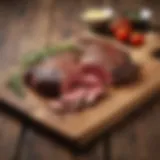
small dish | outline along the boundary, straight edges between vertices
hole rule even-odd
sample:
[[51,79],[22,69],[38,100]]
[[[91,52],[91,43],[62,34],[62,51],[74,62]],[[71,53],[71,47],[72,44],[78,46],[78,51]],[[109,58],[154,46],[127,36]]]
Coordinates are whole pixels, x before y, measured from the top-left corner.
[[91,31],[94,31],[92,32],[103,34],[110,33],[110,27],[109,29],[110,24],[113,19],[114,15],[114,12],[112,8],[108,7],[107,8],[101,9],[89,9],[82,14],[81,18],[84,23],[87,24],[87,25]]

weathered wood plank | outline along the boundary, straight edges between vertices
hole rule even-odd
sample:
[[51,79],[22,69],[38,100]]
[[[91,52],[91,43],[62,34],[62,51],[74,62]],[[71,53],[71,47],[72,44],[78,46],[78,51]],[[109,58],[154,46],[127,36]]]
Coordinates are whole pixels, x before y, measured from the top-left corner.
[[1,16],[0,21],[0,52],[1,50],[0,55],[0,70],[2,70],[5,68],[3,67],[6,62],[7,64],[7,60],[5,58],[5,51],[3,54],[3,49],[7,42],[6,42],[8,38],[8,29],[10,25],[14,15],[15,15],[14,8],[15,7],[11,8],[10,5],[11,3],[5,1],[1,1],[0,4],[0,18]]
[[160,145],[160,127],[159,123],[160,119],[160,102],[158,99],[157,103],[152,106],[145,111],[143,109],[143,112],[130,121],[125,125],[115,131],[111,136],[111,160],[133,160],[137,159],[137,160],[141,159],[148,160],[153,159],[157,160],[160,159],[159,149]]
[[[81,31],[81,25],[79,22],[79,13],[82,8],[81,7],[81,1],[77,1],[69,0],[68,1],[56,0],[53,8],[51,14],[51,24],[50,28],[49,45],[55,44],[54,43],[62,40],[63,39],[67,39],[73,35],[80,29]],[[79,7],[76,7],[77,6]]]
[[107,145],[109,144],[105,143],[105,139],[101,139],[103,140],[99,140],[96,144],[95,143],[89,151],[88,149],[88,152],[81,154],[78,155],[74,154],[73,153],[73,158],[71,159],[76,160],[109,160],[107,156],[106,157],[106,153],[109,151],[104,149],[108,148],[108,146],[106,147],[103,145]]
[[159,126],[160,118],[160,100],[158,100],[156,104],[153,105],[145,116],[138,119],[136,121],[135,131],[137,135],[136,145],[138,152],[139,159],[143,159],[147,160],[154,159],[156,160],[160,159],[160,155],[159,151],[160,145],[160,124]]
[[[0,110],[0,159],[5,160],[10,160],[14,158],[17,151],[16,152],[18,145],[20,136],[22,128],[22,127],[21,123],[17,120],[8,115]],[[19,6],[13,3],[16,1],[11,1],[5,2],[7,1],[1,1],[0,4],[0,48],[0,70],[2,71],[7,65],[9,66],[8,60],[6,58],[6,53],[4,50],[5,47],[9,38],[8,36],[9,34],[8,33],[9,29],[12,24],[13,21],[12,21],[17,15],[17,10],[20,5],[25,5],[24,1],[20,1],[23,3],[19,3]],[[14,50],[12,47],[12,51],[14,52]]]
[[54,7],[52,10],[51,17],[52,21],[50,31],[49,44],[53,44],[60,41],[64,39],[67,39],[78,34],[80,34],[84,31],[85,27],[83,23],[81,22],[80,15],[85,9],[89,7],[93,7],[102,6],[103,4],[103,0],[96,1],[96,0],[87,0],[76,1],[70,0],[66,1],[60,0],[56,0],[55,3]]
[[[5,33],[4,31],[5,36],[5,40],[1,48],[1,69],[3,70],[8,68],[12,66],[11,65],[15,64],[16,61],[18,57],[17,58],[18,52],[18,48],[19,42],[22,36],[23,32],[23,28],[26,16],[27,15],[26,12],[28,5],[27,1],[25,0],[23,0],[20,2],[13,0],[13,1],[2,3],[2,5],[6,5],[4,7],[8,14],[8,19],[7,17],[5,18],[9,20],[5,27]],[[22,11],[20,12],[21,7],[23,9],[23,13]]]
[[[28,3],[20,2],[20,4],[14,1],[15,5],[12,10],[8,13],[11,18],[9,19],[8,28],[5,25],[4,29],[7,29],[6,33],[6,40],[4,44],[1,49],[1,69],[7,68],[10,67],[16,63],[21,55],[22,54],[31,50],[39,49],[44,46],[46,46],[48,33],[49,18],[50,6],[53,2],[51,0],[43,1],[44,0],[38,1],[34,0],[32,1],[28,1]],[[1,130],[2,130],[0,147],[1,147],[0,155],[0,159],[2,159],[7,160],[16,157],[17,158],[20,156],[16,155],[15,155],[17,146],[16,146],[19,130],[20,132],[20,126],[18,129],[18,123],[17,125],[13,122],[4,117],[5,118],[2,118],[5,123],[5,125],[1,125],[0,131]],[[1,19],[0,22],[2,21],[2,25],[4,25],[4,20],[6,19]],[[0,29],[4,26],[1,27],[1,22],[0,24]],[[40,152],[44,154],[46,153],[44,152]],[[10,5],[14,5],[9,3]],[[16,152],[19,153],[19,151]]]
[[54,4],[54,0],[32,0],[34,1],[30,1],[30,6],[28,10],[28,18],[29,19],[25,20],[24,31],[23,37],[20,43],[20,47],[19,52],[21,55],[24,54],[26,54],[31,51],[38,50],[42,49],[42,48],[47,46],[48,40],[49,29],[50,23],[50,14],[52,7],[53,2]]
[[[31,50],[41,49],[42,47],[46,46],[48,33],[50,7],[52,3],[52,0],[45,0],[47,1],[42,0],[40,1],[34,0],[32,1],[27,1],[25,4],[24,1],[20,1],[22,2],[15,1],[8,5],[9,6],[4,9],[9,9],[11,4],[11,6],[15,4],[12,8],[12,9],[9,13],[7,12],[8,16],[10,16],[9,23],[8,21],[8,26],[6,29],[6,40],[2,47],[1,48],[1,56],[0,61],[2,62],[1,65],[1,70],[11,67],[11,66],[16,64],[20,56]],[[10,153],[10,152],[14,152],[14,148],[16,151],[16,134],[18,134],[18,126],[14,125],[14,121],[13,124],[8,122],[11,122],[6,120],[4,122],[6,121],[6,128],[2,129],[2,139],[3,139],[0,144],[0,145],[2,149],[0,153],[0,159],[5,160],[7,160],[13,156],[12,158],[16,158],[20,157],[18,155],[14,155],[14,153]],[[2,24],[4,25],[4,20],[2,18]],[[0,27],[1,29],[3,26],[1,27],[1,24],[0,22]],[[19,154],[19,151],[15,152]],[[10,135],[13,134],[12,136]],[[8,146],[11,145],[10,147]],[[1,22],[1,18],[0,21]]]
[[9,27],[7,31],[7,39],[2,49],[1,55],[2,55],[1,59],[3,63],[2,65],[5,69],[9,67],[11,66],[9,65],[15,65],[18,61],[21,55],[26,53],[26,52],[38,49],[40,49],[45,46],[46,46],[48,33],[49,19],[49,14],[50,6],[52,2],[51,0],[44,1],[42,0],[40,1],[35,0],[31,1],[26,1],[29,3],[26,3],[20,2],[27,6],[25,8],[23,5],[19,5],[19,6],[16,11],[17,12],[10,13],[13,14]]
[[19,152],[20,154],[18,159],[21,160],[36,160],[54,160],[52,159],[59,160],[71,160],[71,156],[68,152],[63,149],[58,145],[44,135],[38,132],[33,130],[30,128],[28,128],[25,133],[22,146],[21,147],[21,151]]
[[22,128],[22,124],[17,120],[8,115],[1,111],[0,112],[0,159],[3,160],[12,160],[14,158],[17,151],[17,148],[19,143],[19,139],[21,134]]
[[103,140],[99,142],[92,148],[86,152],[79,154],[78,152],[77,154],[69,149],[69,148],[63,146],[54,141],[54,139],[53,139],[47,135],[37,130],[35,130],[32,128],[27,128],[23,137],[23,141],[21,144],[21,148],[19,152],[18,160],[35,160],[33,159],[40,160],[45,160],[47,157],[47,160],[54,160],[52,159],[61,160],[104,160],[104,155],[106,151],[105,151],[103,147],[104,143]]

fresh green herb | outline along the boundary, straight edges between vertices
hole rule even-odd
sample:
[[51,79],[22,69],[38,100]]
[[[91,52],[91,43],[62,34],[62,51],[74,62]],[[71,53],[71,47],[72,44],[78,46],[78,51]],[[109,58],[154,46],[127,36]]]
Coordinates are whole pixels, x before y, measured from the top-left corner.
[[25,96],[24,91],[24,89],[21,75],[17,73],[17,74],[12,75],[7,84],[9,88],[14,93],[19,97],[23,98]]
[[140,20],[141,19],[140,14],[138,11],[136,12],[129,12],[126,14],[129,19],[134,20]]
[[[61,44],[63,45],[58,45],[53,47],[49,47],[37,52],[33,52],[26,55],[22,58],[22,66],[24,69],[28,69],[27,68],[37,64],[38,63],[42,61],[46,58],[50,56],[53,56],[61,52],[62,54],[65,51],[78,51],[77,47],[76,47],[72,44]],[[25,96],[24,88],[21,74],[19,73],[12,75],[8,82],[8,86],[12,91],[13,92],[18,96],[22,98]]]
[[49,47],[44,49],[41,51],[37,52],[33,52],[28,54],[24,57],[23,57],[22,61],[22,65],[26,68],[27,68],[36,64],[42,61],[46,58],[50,56],[53,56],[61,52],[62,53],[64,51],[76,51],[78,50],[77,47],[76,47],[72,44],[61,44],[63,45],[58,45],[53,47]]

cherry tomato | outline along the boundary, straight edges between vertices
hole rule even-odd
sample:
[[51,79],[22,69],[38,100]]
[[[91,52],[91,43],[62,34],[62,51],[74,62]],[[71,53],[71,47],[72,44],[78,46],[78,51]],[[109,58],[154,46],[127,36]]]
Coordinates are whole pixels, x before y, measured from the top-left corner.
[[128,40],[130,32],[128,28],[123,28],[125,27],[121,28],[118,28],[115,33],[116,38],[119,40],[124,41]]
[[130,38],[130,40],[131,44],[136,45],[142,45],[144,42],[144,35],[143,35],[139,33],[133,33]]

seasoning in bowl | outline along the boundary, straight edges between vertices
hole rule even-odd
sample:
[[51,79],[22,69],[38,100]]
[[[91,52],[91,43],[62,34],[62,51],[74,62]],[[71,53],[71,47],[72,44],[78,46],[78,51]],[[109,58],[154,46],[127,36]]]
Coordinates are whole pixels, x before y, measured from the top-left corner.
[[83,13],[81,19],[82,17],[83,22],[85,22],[88,26],[90,30],[96,33],[102,34],[109,33],[110,33],[110,31],[109,27],[110,23],[112,20],[114,16],[114,12],[113,12],[112,8],[107,8],[105,9],[90,9]]

